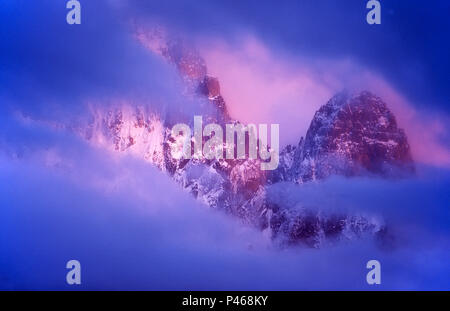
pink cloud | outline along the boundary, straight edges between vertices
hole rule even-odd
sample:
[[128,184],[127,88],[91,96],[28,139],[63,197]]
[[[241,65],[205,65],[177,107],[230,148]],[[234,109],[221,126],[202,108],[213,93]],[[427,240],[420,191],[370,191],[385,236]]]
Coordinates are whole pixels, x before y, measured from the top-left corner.
[[209,75],[218,76],[221,86],[221,92],[225,99],[231,115],[235,118],[246,123],[279,123],[282,127],[281,142],[297,143],[300,136],[305,133],[316,110],[334,94],[335,90],[307,67],[285,61],[275,55],[260,42],[251,38],[246,40],[238,48],[230,46],[222,42],[209,43],[207,47],[202,48],[201,52],[206,61]]
[[200,51],[206,62],[209,74],[219,78],[222,93],[232,116],[245,123],[280,123],[280,143],[297,143],[300,137],[305,135],[316,110],[330,99],[335,93],[345,89],[354,92],[368,90],[381,97],[396,116],[399,126],[405,130],[409,140],[414,158],[417,162],[440,166],[450,167],[450,150],[439,138],[445,133],[448,116],[437,116],[428,111],[419,111],[381,76],[364,68],[350,59],[331,60],[327,59],[307,59],[297,55],[288,55],[272,49],[251,35],[242,39],[239,44],[229,44],[222,41],[200,40]]
[[366,79],[370,81],[372,89],[378,95],[386,102],[395,115],[399,126],[405,130],[410,144],[414,159],[421,163],[450,168],[450,152],[448,145],[444,144],[441,138],[448,130],[446,124],[450,124],[450,117],[445,115],[439,115],[435,112],[430,111],[418,110],[409,103],[407,99],[394,89],[385,80],[368,73]]

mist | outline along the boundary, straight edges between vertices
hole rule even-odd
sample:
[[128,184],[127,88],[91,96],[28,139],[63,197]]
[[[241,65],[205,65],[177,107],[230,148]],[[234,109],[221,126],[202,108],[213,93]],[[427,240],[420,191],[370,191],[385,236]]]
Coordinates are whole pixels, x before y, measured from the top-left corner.
[[[448,3],[431,5],[419,14],[430,23],[429,29],[411,32],[415,36],[404,36],[403,23],[422,29],[423,19],[409,20],[414,4],[400,11],[397,4],[388,8],[388,16],[395,16],[376,30],[364,28],[358,17],[361,1],[350,1],[342,6],[320,1],[318,6],[291,0],[284,9],[263,3],[256,9],[251,0],[230,4],[207,1],[191,2],[129,1],[113,0],[83,1],[83,23],[75,28],[65,24],[65,1],[3,0],[0,6],[0,170],[0,289],[9,290],[121,290],[310,290],[315,289],[446,290],[450,288],[449,206],[450,160],[448,129],[448,58],[439,34],[447,17],[438,18],[429,12],[446,14]],[[123,107],[144,107],[168,120],[175,115],[178,123],[206,113],[206,99],[185,96],[185,84],[174,67],[152,53],[135,38],[135,25],[158,22],[171,31],[191,39],[207,62],[209,73],[217,77],[233,118],[248,123],[279,123],[282,144],[296,143],[306,131],[316,110],[341,88],[372,90],[386,102],[406,131],[417,166],[417,175],[410,179],[348,178],[336,177],[306,185],[282,183],[268,187],[270,199],[276,202],[283,199],[288,208],[313,208],[329,212],[358,214],[377,219],[387,226],[391,239],[385,246],[372,237],[337,242],[318,249],[298,247],[281,248],[259,231],[224,213],[207,207],[186,192],[165,173],[143,160],[126,153],[113,152],[85,140],[73,129],[90,119],[92,109],[107,112]],[[366,283],[366,263],[372,258],[381,262],[382,284],[374,288]],[[66,284],[66,263],[73,259],[81,261],[82,285],[75,287]],[[318,15],[324,20],[316,29]]]
[[[65,283],[65,263],[72,259],[80,260],[82,268],[82,283],[77,289],[122,289],[233,290],[370,289],[365,280],[367,260],[378,259],[382,266],[382,284],[376,289],[448,289],[448,215],[448,189],[450,173],[433,171],[413,180],[384,181],[377,179],[334,179],[307,186],[283,185],[284,194],[291,193],[292,209],[300,203],[307,204],[309,199],[325,210],[345,209],[352,212],[369,213],[383,218],[393,228],[396,239],[393,247],[383,248],[370,238],[340,243],[321,249],[294,248],[280,249],[256,230],[242,225],[238,220],[202,205],[161,172],[144,161],[99,149],[64,131],[58,131],[32,122],[25,124],[20,120],[12,123],[15,133],[34,134],[34,139],[28,142],[18,139],[10,140],[8,152],[2,151],[0,158],[0,202],[0,238],[0,289],[74,289]],[[274,197],[280,189],[272,189]]]

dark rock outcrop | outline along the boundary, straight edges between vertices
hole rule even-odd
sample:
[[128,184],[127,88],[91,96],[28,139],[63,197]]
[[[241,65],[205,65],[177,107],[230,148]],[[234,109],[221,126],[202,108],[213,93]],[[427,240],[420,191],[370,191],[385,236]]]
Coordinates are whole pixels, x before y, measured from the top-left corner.
[[341,93],[335,96],[317,111],[307,132],[305,139],[302,139],[297,147],[289,146],[282,151],[279,172],[273,173],[274,179],[288,180],[296,182],[305,182],[322,179],[332,175],[352,176],[371,175],[386,177],[400,177],[414,173],[414,166],[407,138],[403,130],[398,128],[395,117],[380,98],[368,92],[363,92],[352,96],[345,93]]

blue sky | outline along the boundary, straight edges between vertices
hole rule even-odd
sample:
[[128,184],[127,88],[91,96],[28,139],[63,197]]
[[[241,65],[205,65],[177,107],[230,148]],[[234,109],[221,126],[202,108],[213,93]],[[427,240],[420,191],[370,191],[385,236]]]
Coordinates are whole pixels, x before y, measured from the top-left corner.
[[[121,15],[161,20],[183,32],[233,39],[237,32],[252,31],[272,46],[296,54],[326,57],[350,57],[381,73],[416,104],[448,111],[450,94],[448,74],[450,68],[449,57],[450,47],[448,37],[450,22],[447,17],[450,7],[449,1],[410,1],[388,0],[382,1],[382,25],[370,26],[365,21],[366,1],[360,0],[338,1],[323,0],[307,1],[241,1],[237,2],[223,1],[128,1],[118,9],[113,4],[125,1],[81,1],[82,6],[83,22],[78,28],[70,27],[65,23],[65,1],[49,0],[34,2],[19,0],[4,0],[0,6],[2,49],[1,63],[3,68],[21,70],[19,64],[30,64],[28,70],[39,71],[41,79],[50,84],[56,89],[68,89],[57,84],[61,77],[55,78],[57,71],[65,68],[73,70],[82,70],[83,64],[87,65],[100,60],[109,64],[115,55],[135,57],[131,55],[124,55],[124,39],[119,38]],[[91,73],[93,80],[96,73],[107,69],[98,65]],[[47,59],[53,50],[53,65]],[[1,85],[15,82],[9,79]],[[71,81],[62,80],[66,85]],[[71,79],[78,78],[73,73]]]
[[[334,73],[335,79],[345,81],[341,87],[348,87],[360,78],[362,69],[378,76],[406,100],[418,115],[441,118],[438,138],[432,138],[449,147],[450,143],[447,126],[450,114],[449,61],[450,47],[448,37],[450,25],[447,15],[450,4],[446,1],[423,2],[419,1],[381,1],[382,25],[367,25],[366,20],[366,0],[336,1],[325,0],[305,1],[238,1],[136,1],[108,0],[82,1],[82,25],[70,26],[65,21],[66,10],[64,1],[50,0],[35,2],[20,0],[4,0],[0,5],[0,34],[2,47],[0,51],[0,96],[35,113],[48,115],[50,111],[56,115],[60,105],[73,107],[71,113],[83,112],[82,102],[88,98],[118,95],[145,98],[158,96],[173,102],[178,101],[174,86],[177,82],[171,69],[150,54],[132,38],[130,25],[151,22],[163,25],[173,32],[194,40],[201,37],[203,52],[208,52],[209,40],[227,42],[233,51],[241,50],[242,35],[249,34],[272,53],[274,64],[285,61],[287,68],[299,58],[306,59],[302,66],[317,69],[317,63],[346,61],[354,65],[345,73]],[[314,111],[339,89],[333,89],[325,96],[287,99],[294,103],[299,100],[315,102],[308,110],[297,109],[294,115],[301,124],[284,142],[294,143],[304,134]],[[234,107],[243,105],[225,97],[231,109],[238,111],[232,116],[245,122],[285,122],[289,129],[297,123],[288,113],[275,120],[248,120]],[[406,129],[418,121],[409,119],[399,124]],[[228,90],[225,79],[219,76],[223,89]],[[364,88],[371,89],[373,82],[362,82]],[[267,108],[267,115],[278,115]],[[431,139],[417,137],[417,142]],[[430,122],[420,128],[431,128]]]
[[244,1],[233,2],[225,1],[173,1],[133,1],[137,6],[136,12],[145,17],[153,17],[175,25],[182,31],[206,34],[211,37],[224,36],[232,40],[235,34],[244,31],[252,31],[271,44],[294,53],[323,57],[350,57],[356,59],[372,69],[380,72],[419,105],[434,106],[449,111],[450,92],[448,74],[450,67],[449,57],[450,45],[448,38],[450,27],[448,16],[450,5],[448,1],[411,1],[389,0],[381,1],[382,13],[382,24],[374,26],[366,23],[366,0],[332,1],[328,0],[284,1]]

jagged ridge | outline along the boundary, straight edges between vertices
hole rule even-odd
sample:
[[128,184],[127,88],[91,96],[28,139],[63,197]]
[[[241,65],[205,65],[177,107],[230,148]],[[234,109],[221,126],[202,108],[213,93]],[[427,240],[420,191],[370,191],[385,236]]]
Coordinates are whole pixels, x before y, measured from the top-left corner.
[[[395,118],[382,100],[368,92],[351,96],[346,93],[338,94],[316,112],[305,138],[301,138],[298,146],[288,146],[281,151],[279,168],[267,174],[260,170],[258,160],[175,160],[170,155],[171,146],[178,142],[171,135],[166,123],[156,113],[140,108],[133,109],[120,107],[114,112],[96,112],[94,121],[88,128],[87,139],[112,145],[114,150],[132,153],[143,158],[167,172],[185,189],[207,205],[224,211],[238,217],[245,222],[256,226],[272,239],[284,244],[305,244],[311,247],[318,247],[326,240],[349,239],[359,236],[364,232],[375,234],[386,231],[383,226],[364,217],[356,215],[328,215],[306,209],[289,209],[278,203],[274,204],[267,196],[266,186],[281,181],[301,183],[322,179],[335,174],[349,176],[372,174],[383,176],[395,176],[396,172],[410,172],[414,170],[406,135],[402,130],[397,128]],[[176,66],[188,85],[188,90],[208,99],[218,112],[208,120],[221,124],[236,122],[228,114],[225,102],[220,93],[219,80],[207,75],[206,65],[199,55],[181,42],[168,41],[159,34],[151,33],[151,39],[158,38],[156,45],[141,33],[140,39]]]

